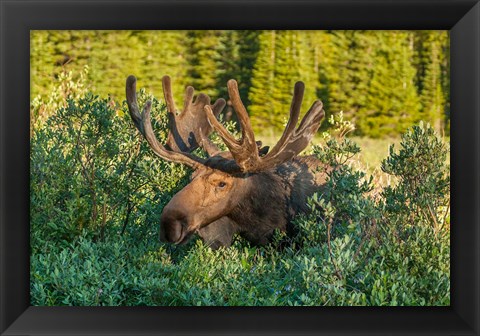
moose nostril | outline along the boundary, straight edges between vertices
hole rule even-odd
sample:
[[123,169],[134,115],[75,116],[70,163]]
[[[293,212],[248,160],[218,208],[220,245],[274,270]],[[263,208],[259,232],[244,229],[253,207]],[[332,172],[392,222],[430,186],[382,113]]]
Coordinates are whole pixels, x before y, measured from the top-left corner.
[[167,237],[166,239],[165,229],[165,225],[161,224],[160,226],[160,230],[159,235],[160,241],[164,242],[168,242]]
[[166,222],[162,222],[161,226],[160,235],[160,239],[163,241],[174,243],[180,240],[182,236],[182,230],[183,226],[181,222],[177,220],[173,220]]
[[180,222],[176,221],[170,225],[169,230],[167,230],[167,238],[168,238],[170,242],[176,242],[181,238],[182,232],[182,226]]

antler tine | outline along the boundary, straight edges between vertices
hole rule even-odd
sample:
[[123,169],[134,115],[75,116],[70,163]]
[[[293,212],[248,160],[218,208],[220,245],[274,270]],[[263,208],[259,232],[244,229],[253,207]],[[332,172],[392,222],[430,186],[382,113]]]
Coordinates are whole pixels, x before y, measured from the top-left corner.
[[[194,89],[191,85],[186,87],[184,95],[183,110],[177,111],[174,99],[172,93],[172,84],[169,76],[162,77],[162,84],[164,96],[167,107],[170,131],[167,138],[166,147],[174,151],[187,152],[191,152],[201,145],[210,156],[220,151],[213,143],[209,142],[208,137],[212,130],[212,126],[208,122],[204,109],[204,105],[210,105],[210,98],[208,95],[201,93],[194,99]],[[217,117],[226,105],[225,99],[218,99],[212,106],[214,115]]]
[[[221,151],[203,132],[201,127],[199,127],[199,132],[201,144],[200,144],[202,148],[206,151],[210,158],[211,157],[221,152]],[[212,113],[216,119],[219,115],[225,106],[226,102],[223,98],[219,98],[211,107]],[[205,111],[205,114],[209,123],[210,128],[212,127],[210,122],[208,120],[208,112]]]
[[295,83],[291,106],[290,111],[290,116],[284,131],[281,137],[277,143],[274,147],[270,152],[270,156],[274,156],[283,149],[290,139],[294,131],[298,121],[299,117],[304,94],[305,87],[304,83],[299,81],[300,82]]
[[216,118],[211,107],[209,105],[205,105],[204,109],[206,113],[207,119],[211,126],[216,130],[218,134],[222,139],[226,146],[232,151],[237,151],[241,149],[241,142],[235,139],[228,131]]
[[139,111],[137,102],[136,91],[136,78],[133,76],[128,76],[126,83],[126,92],[127,104],[129,109],[130,115],[135,125],[142,135],[146,136],[145,135],[143,127],[142,117]]
[[309,110],[303,118],[298,128],[291,133],[287,141],[279,146],[279,150],[274,152],[273,150],[262,158],[262,167],[271,167],[282,163],[289,160],[306,148],[314,135],[316,133],[325,114],[324,110],[322,109],[323,105],[321,101],[318,100],[314,102]]
[[[191,103],[192,104],[194,92],[194,88],[191,86],[187,86],[186,91],[185,89],[184,103],[184,107],[183,111],[187,111],[190,107]],[[173,97],[172,100],[173,102]]]
[[324,116],[323,105],[320,101],[316,101],[308,111],[296,129],[296,126],[298,121],[305,88],[303,82],[296,82],[290,110],[290,115],[289,120],[281,137],[272,150],[260,158],[257,146],[246,109],[241,101],[236,81],[230,80],[228,84],[229,95],[242,128],[242,138],[237,140],[216,120],[210,107],[205,105],[206,114],[209,122],[219,134],[229,149],[234,159],[241,171],[246,172],[259,172],[276,166],[291,159],[302,151],[307,146],[311,139],[318,129],[321,121]]
[[152,128],[150,115],[151,109],[151,103],[152,102],[148,101],[142,113],[143,124],[145,132],[145,137],[147,141],[155,153],[160,157],[167,160],[187,165],[193,168],[197,168],[203,164],[204,160],[196,157],[188,153],[170,151],[166,150],[164,146],[160,144],[155,135]]
[[318,100],[313,103],[311,107],[302,120],[298,128],[297,129],[297,133],[303,133],[306,128],[311,128],[311,126],[319,125],[320,121],[324,118],[325,113],[323,109],[323,103]]
[[238,88],[238,84],[234,79],[230,79],[227,84],[229,96],[231,100],[241,126],[242,132],[242,137],[241,141],[246,151],[256,152],[257,146],[255,140],[255,138],[247,111],[241,100]]
[[138,105],[136,95],[136,78],[133,76],[128,76],[126,83],[126,91],[127,103],[131,117],[136,127],[145,138],[156,155],[166,160],[184,164],[195,169],[204,164],[205,160],[197,157],[189,153],[169,151],[157,140],[152,128],[150,115],[151,111],[151,101],[148,100],[141,114],[138,109]]
[[257,165],[260,158],[258,152],[258,148],[250,122],[248,114],[242,102],[239,94],[237,82],[234,80],[229,80],[227,84],[230,99],[237,115],[242,131],[242,136],[240,140],[235,139],[214,116],[212,110],[209,106],[205,106],[205,110],[208,120],[212,126],[217,132],[229,149],[235,161],[242,171],[250,171]]
[[[171,82],[171,80],[169,76],[163,76],[162,79],[162,85],[164,96],[166,103],[168,112],[171,113],[175,114],[176,110],[176,108],[172,93]],[[193,92],[192,95],[193,97]]]

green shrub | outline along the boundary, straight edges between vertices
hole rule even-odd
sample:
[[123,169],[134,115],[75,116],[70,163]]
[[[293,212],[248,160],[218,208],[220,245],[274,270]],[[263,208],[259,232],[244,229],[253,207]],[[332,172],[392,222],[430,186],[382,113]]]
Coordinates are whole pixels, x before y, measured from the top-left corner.
[[[394,176],[397,182],[378,193],[371,193],[374,187],[372,178],[352,164],[361,149],[345,136],[353,127],[341,118],[332,120],[336,130],[326,135],[325,145],[313,147],[313,153],[329,166],[327,184],[308,202],[311,212],[294,219],[299,232],[290,245],[284,246],[285,235],[278,232],[272,244],[264,247],[253,247],[237,236],[231,248],[213,251],[196,238],[184,246],[164,245],[158,241],[158,220],[163,207],[188,180],[188,172],[183,166],[156,159],[135,129],[125,108],[90,94],[80,99],[70,101],[33,134],[31,144],[31,305],[393,305],[450,305],[450,279],[449,220],[448,215],[449,185],[447,160],[448,148],[435,136],[430,126],[416,126],[403,137],[399,153],[392,150],[382,166],[385,172]],[[162,105],[153,98],[154,128],[162,141],[166,138],[166,114]],[[140,92],[140,104],[147,99],[147,94]]]
[[[160,210],[169,200],[173,192],[185,185],[187,172],[184,167],[160,160],[152,156],[146,142],[142,141],[131,121],[125,106],[121,109],[107,100],[89,94],[78,100],[67,99],[67,107],[58,109],[57,114],[48,119],[44,126],[34,133],[31,142],[31,228],[34,248],[43,242],[70,243],[84,230],[94,239],[104,239],[107,234],[117,235],[131,224],[136,225],[157,220]],[[154,111],[156,127],[159,138],[166,138],[166,115],[162,106],[154,99]],[[142,93],[143,101],[146,94]]]
[[390,156],[381,163],[383,171],[396,177],[399,181],[398,186],[385,188],[384,194],[386,215],[393,221],[417,226],[418,221],[432,226],[435,231],[440,231],[440,226],[444,225],[449,213],[450,193],[450,174],[448,162],[448,147],[437,136],[431,126],[422,123],[409,129],[402,137],[401,148],[397,154],[393,144],[390,148]]
[[[336,304],[361,305],[448,305],[450,287],[449,264],[450,260],[448,219],[449,189],[449,172],[446,160],[448,149],[435,134],[431,127],[422,124],[414,127],[403,136],[399,153],[395,153],[392,145],[389,157],[383,161],[382,167],[386,173],[394,175],[399,181],[395,186],[387,186],[379,197],[375,198],[369,193],[373,188],[372,179],[363,172],[353,169],[349,162],[361,150],[348,139],[327,137],[326,146],[314,146],[314,152],[319,159],[330,166],[331,170],[327,172],[328,180],[323,191],[313,196],[309,203],[312,212],[307,216],[299,217],[297,223],[300,228],[300,238],[303,242],[302,249],[318,249],[318,242],[324,241],[322,260],[330,260],[330,265],[314,283],[326,278],[329,285],[338,284],[332,291],[336,298],[328,298]],[[443,217],[433,216],[440,211],[444,212]],[[341,122],[336,128],[343,134]]]

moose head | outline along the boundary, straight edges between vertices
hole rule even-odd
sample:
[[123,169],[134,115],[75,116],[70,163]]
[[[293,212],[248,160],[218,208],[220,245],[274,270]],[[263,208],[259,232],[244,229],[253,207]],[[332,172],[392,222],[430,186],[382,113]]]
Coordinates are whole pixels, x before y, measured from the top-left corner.
[[[129,111],[134,124],[147,141],[154,153],[165,160],[183,164],[192,168],[191,182],[175,195],[164,208],[160,220],[160,240],[176,244],[185,243],[194,233],[198,233],[211,247],[228,246],[234,234],[239,233],[254,243],[265,244],[275,229],[286,230],[292,216],[304,207],[294,205],[306,198],[318,183],[311,165],[318,166],[318,162],[311,158],[298,159],[297,155],[305,149],[316,132],[324,115],[321,101],[315,101],[297,127],[305,85],[300,81],[295,84],[289,120],[278,143],[270,150],[255,139],[247,111],[241,100],[236,80],[227,81],[228,94],[241,128],[241,139],[235,139],[217,119],[226,104],[225,100],[219,99],[211,106],[209,96],[199,93],[194,101],[194,90],[190,85],[186,88],[182,111],[177,110],[172,94],[170,77],[162,77],[163,90],[169,121],[169,132],[165,146],[161,144],[154,134],[150,120],[151,104],[149,100],[140,113],[136,96],[136,77],[128,76],[126,83],[126,94]],[[214,129],[230,151],[222,152],[208,137]],[[199,147],[203,148],[210,157],[206,159],[193,155],[192,151]]]

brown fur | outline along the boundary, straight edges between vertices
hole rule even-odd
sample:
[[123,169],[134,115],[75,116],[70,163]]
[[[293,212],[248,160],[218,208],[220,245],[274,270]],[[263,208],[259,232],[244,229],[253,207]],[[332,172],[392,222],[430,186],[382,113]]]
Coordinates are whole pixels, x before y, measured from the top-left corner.
[[232,175],[212,168],[199,168],[192,175],[192,182],[174,196],[162,213],[160,236],[162,240],[177,243],[185,243],[193,233],[197,233],[209,245],[213,248],[230,245],[234,234],[239,234],[252,243],[262,245],[269,242],[275,229],[291,232],[291,223],[294,216],[298,213],[307,211],[306,201],[325,181],[324,169],[318,160],[311,156],[297,157],[275,168],[260,173]]

